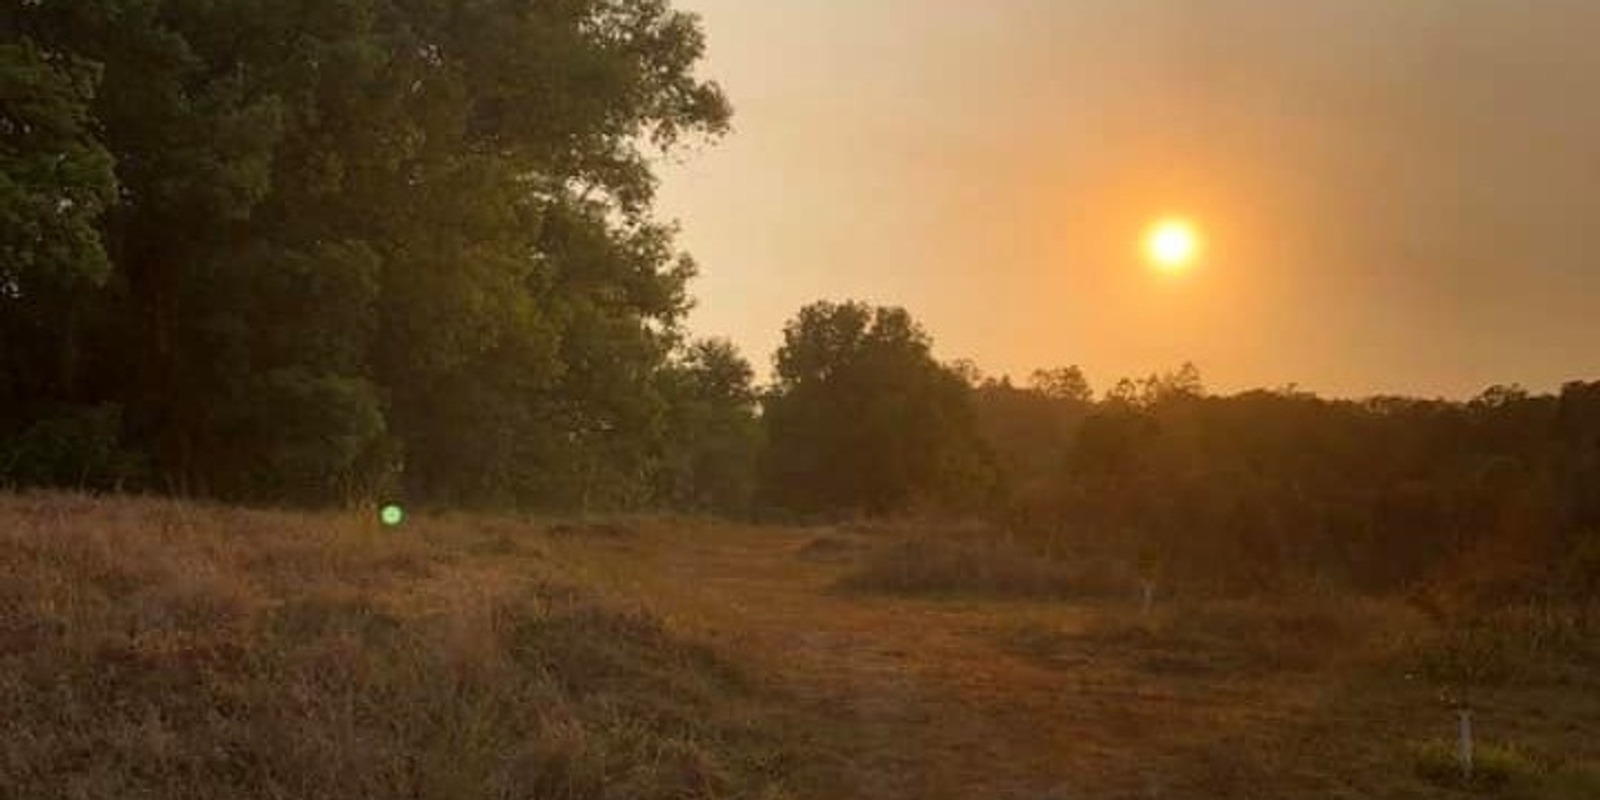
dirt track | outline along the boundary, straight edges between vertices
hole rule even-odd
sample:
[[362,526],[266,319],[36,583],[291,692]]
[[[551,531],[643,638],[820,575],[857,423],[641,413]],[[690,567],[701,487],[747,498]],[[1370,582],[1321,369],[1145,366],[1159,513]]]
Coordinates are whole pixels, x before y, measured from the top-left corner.
[[[816,533],[725,528],[687,532],[657,531],[591,560],[611,584],[640,595],[679,628],[706,640],[837,726],[844,766],[831,779],[830,795],[869,798],[1112,798],[1256,796],[1266,757],[1300,762],[1282,730],[1293,722],[1318,717],[1321,681],[1306,676],[1244,677],[1213,671],[1152,677],[1143,655],[1100,647],[1029,653],[1004,644],[1020,626],[1071,636],[1097,616],[1120,613],[1117,608],[1010,602],[931,601],[843,594],[833,587],[849,558],[810,559],[802,551]],[[1296,784],[1296,776],[1277,769],[1273,783],[1280,790]]]

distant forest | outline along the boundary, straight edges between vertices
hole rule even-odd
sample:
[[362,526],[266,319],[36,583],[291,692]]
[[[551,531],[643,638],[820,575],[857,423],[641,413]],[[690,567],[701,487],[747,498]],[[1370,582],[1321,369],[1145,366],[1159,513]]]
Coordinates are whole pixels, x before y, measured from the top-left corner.
[[1326,400],[1288,388],[1212,396],[1193,367],[1116,383],[1098,396],[1075,367],[1040,370],[1022,386],[934,358],[930,336],[902,309],[822,302],[789,320],[768,386],[728,341],[690,339],[683,327],[695,265],[653,213],[654,159],[727,132],[731,107],[718,87],[695,74],[705,44],[696,19],[659,0],[226,0],[78,0],[0,5],[0,484],[165,492],[251,503],[338,504],[394,498],[418,505],[560,511],[677,510],[792,520],[911,515],[981,519],[1052,554],[1102,546],[1148,554],[1168,570],[1235,587],[1317,579],[1387,589],[1453,568],[1508,585],[1600,592],[1600,383],[1571,383],[1554,396],[1495,386],[1469,402],[1406,399]]

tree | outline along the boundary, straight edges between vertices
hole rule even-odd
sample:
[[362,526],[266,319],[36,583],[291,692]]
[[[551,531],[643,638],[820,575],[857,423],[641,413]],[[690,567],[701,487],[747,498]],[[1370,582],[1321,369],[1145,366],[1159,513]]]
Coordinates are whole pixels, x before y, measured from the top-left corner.
[[988,456],[978,437],[968,387],[963,377],[932,358],[930,338],[903,309],[821,301],[806,307],[785,327],[784,342],[776,356],[776,383],[762,405],[768,443],[763,470],[764,496],[776,506],[800,511],[898,513],[920,506],[964,507],[985,500],[993,478]]
[[0,482],[70,482],[80,485],[115,484],[133,476],[135,458],[119,447],[121,408],[90,397],[85,384],[84,327],[93,311],[81,298],[97,293],[110,274],[110,265],[98,229],[116,190],[112,157],[94,135],[90,111],[99,83],[99,72],[91,62],[39,47],[32,39],[17,34],[8,15],[0,14],[0,28],[10,35],[0,43]]
[[758,397],[753,385],[754,370],[732,343],[722,338],[691,342],[661,375],[668,403],[658,501],[670,507],[737,515],[749,513],[754,496],[757,465],[762,443],[762,430],[756,412]]
[[[430,0],[86,0],[70,3],[25,3],[0,9],[0,80],[7,81],[5,119],[54,119],[50,142],[6,137],[6,186],[0,186],[0,247],[13,250],[40,237],[28,225],[60,227],[56,250],[33,259],[110,279],[72,284],[57,303],[0,269],[0,301],[22,307],[8,319],[53,319],[55,306],[83,314],[83,328],[40,326],[14,339],[18,352],[72,351],[94,380],[68,391],[41,385],[33,365],[13,395],[35,401],[54,391],[70,404],[109,401],[123,408],[123,438],[151,457],[168,487],[201,493],[320,500],[396,478],[413,497],[455,503],[516,502],[566,506],[639,504],[651,497],[665,402],[656,379],[677,343],[693,264],[673,245],[673,230],[651,219],[654,153],[726,130],[730,111],[719,87],[694,75],[705,44],[696,19],[659,0],[441,3]],[[24,162],[60,151],[72,168],[43,186]],[[118,194],[93,166],[114,160]],[[18,410],[16,428],[44,412]]]
[[100,80],[93,63],[42,50],[26,36],[14,43],[0,43],[0,312],[0,363],[8,367],[0,376],[0,400],[21,395],[59,400],[74,393],[77,381],[76,305],[70,301],[73,295],[103,285],[111,269],[99,235],[99,221],[115,195],[111,156],[93,135],[89,109]]
[[111,156],[93,135],[88,107],[95,97],[100,75],[94,65],[77,58],[44,52],[28,37],[16,42],[0,44],[0,299],[16,302],[26,294],[82,283],[98,285],[109,275],[109,264],[98,231],[100,217],[113,200],[115,185]]
[[1034,370],[1026,388],[1014,387],[1009,380],[989,381],[975,389],[974,399],[981,435],[987,447],[993,452],[1005,497],[1004,522],[1012,532],[1055,537],[1067,523],[1068,507],[1075,490],[1065,472],[1073,442],[1086,416],[1093,410],[1093,395],[1085,376],[1077,366]]
[[1030,378],[1030,387],[1051,399],[1086,404],[1093,402],[1094,394],[1089,382],[1080,368],[1074,365],[1049,369],[1039,369],[1034,371]]
[[1120,378],[1106,394],[1106,400],[1118,404],[1147,408],[1164,403],[1205,397],[1204,385],[1198,368],[1191,362],[1185,362],[1178,369],[1157,373],[1152,373],[1141,379]]

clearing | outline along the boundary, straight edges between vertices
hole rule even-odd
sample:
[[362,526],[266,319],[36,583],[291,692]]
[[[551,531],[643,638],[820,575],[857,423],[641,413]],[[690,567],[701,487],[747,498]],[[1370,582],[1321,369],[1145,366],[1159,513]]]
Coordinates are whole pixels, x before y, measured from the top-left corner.
[[[0,493],[0,797],[538,797],[544,799],[818,798],[1456,798],[1448,747],[1456,719],[1437,677],[1476,669],[1485,679],[1473,696],[1485,762],[1474,796],[1573,798],[1600,797],[1600,676],[1581,659],[1534,672],[1502,636],[1465,638],[1441,650],[1432,624],[1401,605],[1330,594],[1249,603],[1161,601],[1145,618],[1132,592],[1071,594],[1040,578],[1054,599],[1002,599],[983,593],[912,596],[840,586],[848,576],[895,574],[896,558],[919,558],[927,533],[761,527],[672,517],[569,521],[422,514],[391,531],[360,515],[253,511],[159,500]],[[1539,617],[1536,642],[1592,656],[1593,629]],[[1038,579],[1037,564],[1011,558],[987,565],[990,587],[1006,566]],[[922,573],[964,563],[947,552]]]
[[[1136,598],[1079,602],[878,596],[837,588],[870,549],[883,545],[871,537],[816,530],[746,527],[727,524],[651,525],[634,539],[576,544],[590,581],[647,601],[676,629],[751,667],[765,682],[801,701],[820,719],[837,750],[834,768],[814,775],[830,797],[890,798],[1415,797],[1455,796],[1417,776],[1415,744],[1454,736],[1454,711],[1397,651],[1423,626],[1409,610],[1348,597],[1294,602],[1278,610],[1216,604],[1139,616]],[[1600,756],[1600,745],[1581,731],[1600,731],[1600,703],[1567,687],[1499,691],[1485,698],[1477,718],[1480,737],[1532,741],[1584,763]]]

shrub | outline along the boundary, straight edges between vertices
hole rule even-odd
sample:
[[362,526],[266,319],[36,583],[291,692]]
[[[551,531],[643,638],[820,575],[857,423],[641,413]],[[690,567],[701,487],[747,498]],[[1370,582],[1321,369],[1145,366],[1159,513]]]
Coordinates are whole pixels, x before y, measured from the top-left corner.
[[1558,761],[1543,757],[1513,745],[1481,741],[1475,745],[1472,775],[1468,779],[1462,771],[1456,742],[1437,739],[1411,745],[1411,757],[1415,771],[1427,782],[1441,787],[1492,791],[1499,797],[1535,800],[1583,800],[1600,796],[1600,766],[1588,761]]
[[626,521],[614,520],[581,520],[568,522],[560,522],[549,526],[546,530],[549,535],[561,537],[604,539],[626,539],[637,535],[638,530]]
[[1590,532],[1576,538],[1568,547],[1558,569],[1560,588],[1566,596],[1574,598],[1591,598],[1600,597],[1600,532]]
[[1600,647],[1594,642],[1600,623],[1591,609],[1575,605],[1537,602],[1509,606],[1436,632],[1414,646],[1418,669],[1433,682],[1461,687],[1503,685],[1509,681],[1550,679],[1594,665],[1600,658]]
[[815,561],[845,561],[853,558],[863,551],[865,546],[857,540],[836,536],[823,535],[812,539],[796,551],[796,555],[802,560]]
[[857,572],[846,577],[840,584],[847,589],[909,595],[966,594],[1006,597],[1064,597],[1107,593],[1122,588],[1114,573],[1101,563],[1071,563],[1049,559],[1021,548],[994,542],[960,541],[929,538],[907,539],[877,550]]
[[121,407],[109,405],[69,408],[38,420],[8,441],[0,440],[0,483],[21,486],[68,486],[83,489],[119,488],[140,483],[148,471],[142,457],[121,447]]
[[1484,788],[1499,789],[1513,786],[1533,787],[1543,783],[1547,768],[1527,753],[1513,746],[1484,742],[1477,743],[1474,749],[1473,768],[1470,779],[1463,774],[1456,742],[1444,740],[1430,740],[1412,746],[1412,759],[1418,775],[1434,785],[1463,788]]
[[1589,761],[1577,761],[1559,765],[1546,776],[1541,797],[1545,800],[1589,800],[1600,796],[1600,764]]
[[1342,602],[1305,599],[1285,600],[1270,605],[1233,602],[1185,603],[1160,607],[1148,617],[1128,613],[1099,616],[1076,630],[1062,631],[1033,624],[1019,626],[1003,636],[1003,645],[1018,653],[1052,663],[1072,654],[1089,659],[1113,653],[1128,657],[1144,671],[1171,676],[1225,673],[1242,674],[1313,669],[1362,651],[1376,625],[1377,607],[1347,599]]
[[1457,686],[1500,685],[1511,679],[1518,669],[1518,662],[1508,637],[1501,631],[1487,625],[1478,624],[1448,630],[1430,643],[1425,644],[1416,650],[1421,673],[1433,682]]

